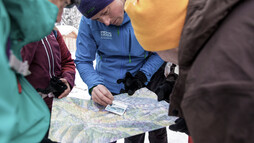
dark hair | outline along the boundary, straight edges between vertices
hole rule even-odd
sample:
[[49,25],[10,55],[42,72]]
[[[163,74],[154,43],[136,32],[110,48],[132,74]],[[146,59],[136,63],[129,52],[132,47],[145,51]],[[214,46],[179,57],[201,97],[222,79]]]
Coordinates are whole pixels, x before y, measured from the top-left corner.
[[79,6],[77,5],[79,5],[81,0],[71,0],[70,4],[65,7],[66,8],[71,8],[75,5]]

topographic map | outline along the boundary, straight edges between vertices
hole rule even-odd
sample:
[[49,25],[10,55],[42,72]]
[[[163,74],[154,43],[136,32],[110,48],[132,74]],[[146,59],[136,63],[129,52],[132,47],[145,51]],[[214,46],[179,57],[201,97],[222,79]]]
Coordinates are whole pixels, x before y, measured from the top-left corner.
[[146,88],[143,88],[135,92],[134,96],[129,96],[126,94],[121,94],[114,96],[114,101],[119,101],[123,103],[128,106],[125,113],[122,116],[105,111],[104,107],[101,106],[95,103],[91,100],[87,100],[75,98],[68,97],[61,99],[54,99],[53,104],[51,119],[50,129],[49,134],[49,138],[52,140],[64,143],[103,143],[115,141],[119,139],[150,131],[171,125],[177,117],[168,116],[168,110],[169,104],[164,101],[158,102],[156,94]]

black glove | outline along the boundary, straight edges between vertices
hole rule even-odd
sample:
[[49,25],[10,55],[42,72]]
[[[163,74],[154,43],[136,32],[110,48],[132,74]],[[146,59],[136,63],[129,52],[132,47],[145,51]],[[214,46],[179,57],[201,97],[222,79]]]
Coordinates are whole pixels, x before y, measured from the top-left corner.
[[49,86],[46,88],[45,89],[37,88],[37,91],[43,93],[43,94],[47,94],[51,92],[55,95],[56,99],[57,98],[67,89],[67,86],[59,79],[61,78],[56,77],[52,77],[50,80]]
[[187,134],[188,136],[189,134],[189,132],[184,118],[179,117],[179,118],[175,120],[175,124],[169,126],[169,128],[170,130],[182,132]]
[[158,101],[165,100],[167,102],[169,102],[170,98],[169,98],[174,86],[176,81],[178,77],[178,76],[174,71],[176,65],[173,64],[170,69],[170,72],[165,81],[161,83],[158,87],[155,92],[156,93],[158,97]]
[[53,141],[47,138],[42,138],[44,139],[40,142],[43,143],[59,143],[54,141]]
[[144,84],[147,80],[147,78],[143,72],[139,71],[135,76],[131,76],[133,75],[129,72],[127,72],[125,78],[123,79],[118,79],[117,82],[118,84],[123,83],[125,88],[125,90],[123,89],[121,89],[120,93],[126,93],[127,91],[128,95],[132,95],[136,92],[135,91],[143,87],[145,87],[145,84]]

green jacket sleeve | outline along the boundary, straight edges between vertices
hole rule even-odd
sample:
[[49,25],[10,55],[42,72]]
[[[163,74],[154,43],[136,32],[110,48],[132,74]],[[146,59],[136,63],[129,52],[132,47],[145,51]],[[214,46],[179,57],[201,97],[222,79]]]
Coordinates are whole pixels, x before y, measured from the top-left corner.
[[[6,52],[6,43],[8,37],[10,37],[11,43],[10,48],[17,57],[20,57],[20,49],[26,44],[38,40],[49,33],[53,28],[56,18],[58,10],[56,6],[51,3],[47,0],[0,0],[0,36],[1,34],[0,43],[0,67],[1,71],[0,78],[0,143],[30,142],[40,142],[47,131],[49,126],[50,115],[46,105],[33,87],[25,80],[23,76],[19,75],[12,70],[9,65]],[[22,88],[22,92],[18,92],[18,80]]]

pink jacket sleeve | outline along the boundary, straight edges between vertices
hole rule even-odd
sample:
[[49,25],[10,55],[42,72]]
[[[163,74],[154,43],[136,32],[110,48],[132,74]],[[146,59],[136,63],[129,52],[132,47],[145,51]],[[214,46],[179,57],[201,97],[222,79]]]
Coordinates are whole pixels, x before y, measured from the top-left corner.
[[59,44],[61,52],[61,65],[62,69],[61,70],[62,74],[62,78],[65,78],[67,80],[71,87],[71,89],[73,88],[75,79],[75,66],[74,61],[71,56],[71,54],[66,45],[60,32],[58,30],[57,32],[57,40]]

